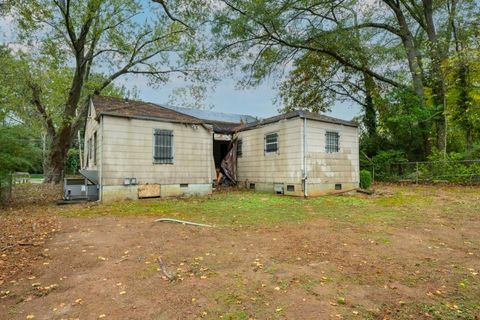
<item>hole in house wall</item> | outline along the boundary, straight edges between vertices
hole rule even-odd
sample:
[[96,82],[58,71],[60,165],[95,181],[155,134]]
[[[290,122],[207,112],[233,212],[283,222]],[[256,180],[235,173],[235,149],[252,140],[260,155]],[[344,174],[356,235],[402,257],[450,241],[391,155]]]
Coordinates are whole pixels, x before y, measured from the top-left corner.
[[188,188],[189,185],[187,184],[180,184],[180,188]]
[[249,189],[250,189],[254,190],[255,188],[255,184],[254,183],[250,183],[249,185]]
[[342,190],[342,184],[335,184],[335,190]]

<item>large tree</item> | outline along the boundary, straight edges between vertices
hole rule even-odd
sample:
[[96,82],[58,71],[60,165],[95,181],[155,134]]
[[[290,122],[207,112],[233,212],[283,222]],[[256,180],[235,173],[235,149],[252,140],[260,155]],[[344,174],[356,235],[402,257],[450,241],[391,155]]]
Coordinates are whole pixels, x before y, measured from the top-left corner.
[[[450,54],[455,22],[475,10],[476,0],[384,0],[380,1],[336,0],[281,0],[277,1],[255,0],[244,0],[236,1],[224,0],[225,7],[218,15],[216,31],[223,36],[219,38],[222,53],[229,52],[237,61],[241,56],[247,59],[246,69],[253,78],[262,79],[278,67],[285,69],[289,62],[309,53],[324,57],[341,66],[343,77],[342,82],[347,83],[352,74],[396,91],[412,91],[420,108],[435,109],[436,113],[419,122],[424,132],[432,126],[434,145],[444,152],[446,148],[445,74],[442,66]],[[428,133],[424,140],[426,150],[430,150]],[[472,25],[476,19],[465,20],[463,25]],[[331,74],[338,73],[339,68],[330,68]]]
[[[32,107],[47,133],[48,149],[44,167],[45,181],[57,183],[61,181],[67,152],[84,120],[88,99],[91,94],[100,94],[107,90],[115,80],[124,75],[145,75],[158,85],[168,80],[169,74],[176,73],[183,75],[199,76],[199,69],[191,66],[199,54],[194,45],[194,28],[180,18],[185,17],[190,21],[194,20],[195,15],[184,1],[171,1],[168,6],[162,1],[146,2],[134,0],[90,0],[82,1],[60,0],[21,0],[12,2],[10,13],[18,23],[19,41],[23,51],[28,54],[28,67],[17,71],[26,79],[28,102],[20,106],[31,115]],[[24,110],[18,110],[21,115]]]

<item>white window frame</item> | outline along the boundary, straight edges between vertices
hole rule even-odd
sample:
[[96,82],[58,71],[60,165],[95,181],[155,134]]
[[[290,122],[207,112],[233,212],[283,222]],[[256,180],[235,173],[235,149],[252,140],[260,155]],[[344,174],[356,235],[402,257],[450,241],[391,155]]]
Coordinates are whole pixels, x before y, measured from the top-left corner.
[[[340,152],[340,135],[338,131],[330,130],[326,130],[325,135],[325,152],[328,153],[336,153]],[[335,149],[335,144],[332,144],[330,139],[329,136],[331,135],[336,135],[336,147]]]
[[[279,136],[278,132],[269,132],[264,135],[264,153],[267,154],[278,154],[279,152],[280,147],[279,146]],[[276,135],[276,139],[275,143],[273,142],[267,142],[267,136],[271,136],[269,135]],[[272,144],[276,144],[276,150],[268,151],[267,150],[267,145],[271,145]]]

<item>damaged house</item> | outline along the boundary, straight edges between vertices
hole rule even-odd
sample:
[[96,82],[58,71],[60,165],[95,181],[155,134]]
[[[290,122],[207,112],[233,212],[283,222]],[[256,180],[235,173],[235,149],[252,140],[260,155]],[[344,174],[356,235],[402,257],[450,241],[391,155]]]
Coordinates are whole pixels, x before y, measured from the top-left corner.
[[227,114],[210,111],[160,106],[152,103],[96,96],[91,99],[85,130],[85,149],[81,174],[97,189],[99,200],[109,201],[155,197],[210,194],[217,183],[225,183],[258,191],[297,196],[313,196],[337,191],[357,188],[359,181],[359,152],[358,129],[355,123],[304,111],[296,111],[260,120],[248,115]]

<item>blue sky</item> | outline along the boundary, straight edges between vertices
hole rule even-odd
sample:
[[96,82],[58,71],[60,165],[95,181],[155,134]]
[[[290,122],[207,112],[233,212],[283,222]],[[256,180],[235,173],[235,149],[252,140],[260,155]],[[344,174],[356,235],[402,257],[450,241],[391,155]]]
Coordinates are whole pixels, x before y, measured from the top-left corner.
[[[275,104],[276,90],[273,88],[275,84],[272,79],[252,89],[236,89],[236,80],[232,79],[226,79],[217,84],[215,91],[209,93],[205,105],[213,106],[212,110],[221,112],[247,114],[262,117],[266,117],[278,114],[277,110],[280,106]],[[129,89],[137,88],[141,100],[163,104],[168,103],[169,97],[175,89],[183,86],[182,82],[174,79],[159,88],[148,87],[146,79],[138,78],[134,81],[130,79],[126,81],[120,81]],[[349,120],[360,114],[360,107],[352,103],[337,103],[332,106],[332,111],[325,114],[345,120]]]

